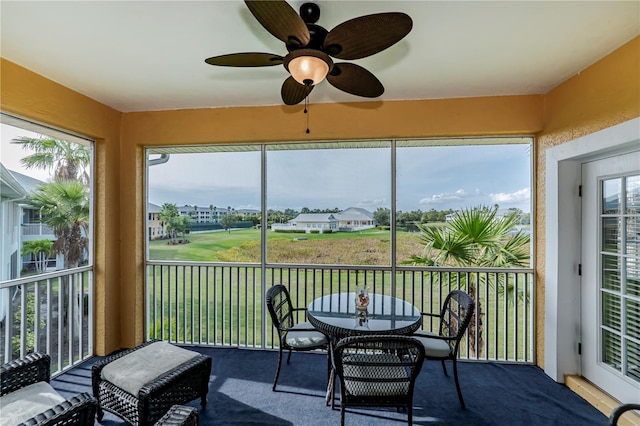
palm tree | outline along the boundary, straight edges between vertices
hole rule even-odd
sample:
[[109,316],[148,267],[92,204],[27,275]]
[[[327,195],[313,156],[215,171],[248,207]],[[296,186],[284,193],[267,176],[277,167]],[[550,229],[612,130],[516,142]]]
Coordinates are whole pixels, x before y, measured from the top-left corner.
[[85,183],[89,182],[88,168],[91,158],[91,148],[67,141],[53,138],[42,137],[38,138],[33,138],[25,136],[12,139],[12,143],[21,145],[24,149],[34,151],[34,153],[21,159],[21,163],[28,169],[33,168],[43,169],[52,171],[54,179],[71,180],[78,179]]
[[65,268],[77,267],[84,258],[88,245],[88,232],[90,208],[88,191],[84,184],[76,180],[56,180],[52,182],[40,185],[29,198],[30,205],[41,210],[44,218],[42,222],[51,227],[57,239],[52,246],[53,253],[63,253]]
[[28,255],[34,257],[36,270],[39,274],[45,272],[49,256],[52,251],[53,242],[51,240],[43,239],[41,240],[34,240],[23,242],[21,250],[21,255],[25,256]]
[[[54,180],[53,182],[40,185],[29,198],[29,204],[41,210],[44,217],[43,222],[52,228],[56,239],[52,246],[52,252],[57,253],[62,253],[64,257],[64,265],[65,269],[78,267],[81,261],[85,259],[88,247],[88,232],[90,212],[89,196],[87,188],[83,183],[77,180]],[[79,297],[73,302],[78,306],[74,310],[75,316],[72,326],[76,333],[81,321],[81,311],[79,307],[83,299],[79,287],[76,293]],[[59,289],[63,294],[62,299],[66,304],[73,282],[69,282],[69,276],[61,276]],[[63,319],[65,326],[69,324],[68,311],[66,310]],[[77,281],[76,286],[81,285]]]
[[[432,227],[421,224],[417,226],[420,231],[419,239],[424,248],[422,256],[412,256],[409,263],[431,266],[479,267],[496,268],[523,267],[529,266],[529,249],[530,236],[520,230],[514,231],[520,219],[519,212],[513,211],[501,218],[497,217],[498,205],[492,208],[482,207],[462,210],[456,213],[451,221],[444,227]],[[477,279],[484,280],[488,279],[491,286],[498,286],[499,292],[508,294],[507,300],[513,301],[514,286],[512,282],[505,282],[504,276],[500,274],[497,282],[494,275],[487,274],[481,275],[460,274],[455,276],[454,284],[461,288],[466,288],[470,295],[476,300]],[[476,313],[473,318],[469,329],[471,346],[469,351],[473,356],[477,353],[475,342],[478,348],[483,348],[482,308],[478,302]],[[528,296],[521,291],[518,297],[522,299]],[[434,278],[439,279],[440,275],[436,274]]]

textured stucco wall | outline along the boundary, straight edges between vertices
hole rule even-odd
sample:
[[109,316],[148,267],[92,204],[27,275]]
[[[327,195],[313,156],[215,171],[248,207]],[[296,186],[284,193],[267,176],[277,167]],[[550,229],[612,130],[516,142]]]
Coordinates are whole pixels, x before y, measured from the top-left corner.
[[535,209],[537,222],[535,232],[536,252],[536,318],[536,348],[538,364],[543,366],[544,352],[545,284],[545,233],[546,229],[545,214],[545,154],[547,149],[640,116],[640,36],[631,41],[577,75],[566,81],[545,95],[543,104],[544,130],[537,135],[534,170],[536,191]]
[[95,308],[95,350],[101,354],[109,352],[120,347],[120,288],[122,284],[120,277],[120,240],[118,236],[120,200],[119,154],[121,113],[43,77],[0,58],[0,107],[2,112],[95,139],[95,159],[94,166],[95,190],[93,198],[94,204]]

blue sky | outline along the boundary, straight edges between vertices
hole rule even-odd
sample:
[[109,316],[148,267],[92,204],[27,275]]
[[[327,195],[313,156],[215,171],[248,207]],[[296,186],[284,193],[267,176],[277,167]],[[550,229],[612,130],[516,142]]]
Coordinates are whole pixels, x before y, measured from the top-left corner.
[[[530,213],[530,147],[521,144],[450,147],[397,148],[397,206],[399,210],[443,210],[497,204],[502,208],[514,207]],[[332,208],[363,207],[372,211],[379,207],[391,207],[391,162],[389,149],[364,149],[288,150],[267,152],[267,207],[271,209]],[[209,206],[260,209],[260,152],[230,153],[171,154],[167,163],[151,167],[149,173],[149,200],[156,204],[170,202],[208,207]]]
[[[530,147],[525,144],[512,145],[438,146],[416,148],[397,147],[397,206],[399,210],[443,210],[497,204],[502,208],[517,208],[530,213]],[[389,148],[269,150],[267,154],[267,207],[276,210],[310,208],[335,208],[360,207],[374,211],[377,207],[391,207],[391,161]],[[167,163],[150,167],[148,193],[150,202],[160,205],[166,202],[182,205],[188,205],[260,209],[260,151],[186,154],[171,154]],[[20,158],[29,154],[9,141],[17,136],[37,136],[32,132],[1,124],[0,160],[5,167],[44,181],[50,176],[47,171],[25,170],[20,164]]]
[[38,134],[11,126],[4,124],[0,124],[0,161],[6,168],[40,180],[45,181],[50,177],[48,171],[34,169],[26,170],[20,163],[20,159],[32,153],[24,150],[21,146],[9,143],[12,139],[23,136],[38,137]]

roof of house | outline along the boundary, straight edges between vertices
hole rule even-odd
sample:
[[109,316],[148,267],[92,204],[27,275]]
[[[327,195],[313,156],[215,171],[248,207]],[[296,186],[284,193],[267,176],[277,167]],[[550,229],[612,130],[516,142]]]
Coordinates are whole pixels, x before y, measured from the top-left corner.
[[152,203],[148,202],[147,205],[147,212],[150,213],[159,213],[162,211],[162,207]]
[[46,182],[40,180],[23,174],[15,171],[9,170],[9,171],[20,184],[27,192],[31,192],[38,188],[37,187]]
[[362,208],[350,207],[335,215],[340,220],[373,220],[373,214],[367,210]]
[[336,222],[339,220],[331,213],[308,213],[306,214],[300,214],[295,218],[290,221],[295,223],[300,222],[308,222],[323,223]]
[[0,193],[3,199],[20,199],[26,197],[31,192],[44,182],[39,180],[14,171],[5,168],[5,166],[0,163]]

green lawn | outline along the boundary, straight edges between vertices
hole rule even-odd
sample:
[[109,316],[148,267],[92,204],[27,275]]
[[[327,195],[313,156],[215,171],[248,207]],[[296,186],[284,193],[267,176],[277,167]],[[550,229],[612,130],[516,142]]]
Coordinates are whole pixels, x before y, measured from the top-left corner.
[[[390,231],[386,230],[370,229],[356,232],[340,232],[329,234],[292,234],[267,231],[269,263],[357,264],[376,265],[388,265],[390,257]],[[260,229],[243,229],[230,232],[213,232],[188,235],[189,244],[170,245],[168,240],[154,240],[149,243],[149,259],[156,260],[198,261],[260,263]],[[411,254],[419,254],[420,246],[417,241],[417,234],[398,232],[397,235],[399,259],[406,259]]]
[[[304,306],[324,292],[353,291],[356,285],[377,283],[374,291],[388,293],[390,280],[389,272],[375,271],[319,270],[282,267],[269,270],[266,283],[262,283],[259,268],[227,267],[212,265],[201,269],[188,266],[157,270],[148,278],[157,284],[152,299],[151,336],[164,330],[164,337],[187,342],[193,340],[221,344],[260,345],[263,286],[278,282],[288,285],[296,299],[296,305]],[[298,264],[390,265],[390,232],[372,229],[360,232],[327,234],[290,234],[267,231],[269,263]],[[165,260],[260,263],[260,230],[246,229],[229,232],[216,232],[188,235],[189,245],[169,245],[167,240],[152,241],[149,246],[151,260]],[[523,300],[517,302],[518,313],[514,315],[515,306],[505,303],[504,297],[491,287],[487,293],[482,289],[478,295],[482,306],[483,338],[487,347],[482,356],[501,359],[530,358],[524,355],[525,335],[529,341],[531,330],[525,331]],[[397,282],[405,284],[398,286],[396,295],[427,311],[437,311],[448,289],[439,287],[438,280],[447,281],[446,276],[426,272],[408,276],[398,273]],[[418,254],[422,248],[415,233],[397,232],[398,259],[405,259],[411,254]],[[272,336],[269,331],[265,337],[267,346],[273,344]],[[164,325],[157,319],[164,316]],[[516,341],[514,326],[518,328]],[[432,277],[438,277],[432,285]],[[268,319],[267,330],[271,327]]]

